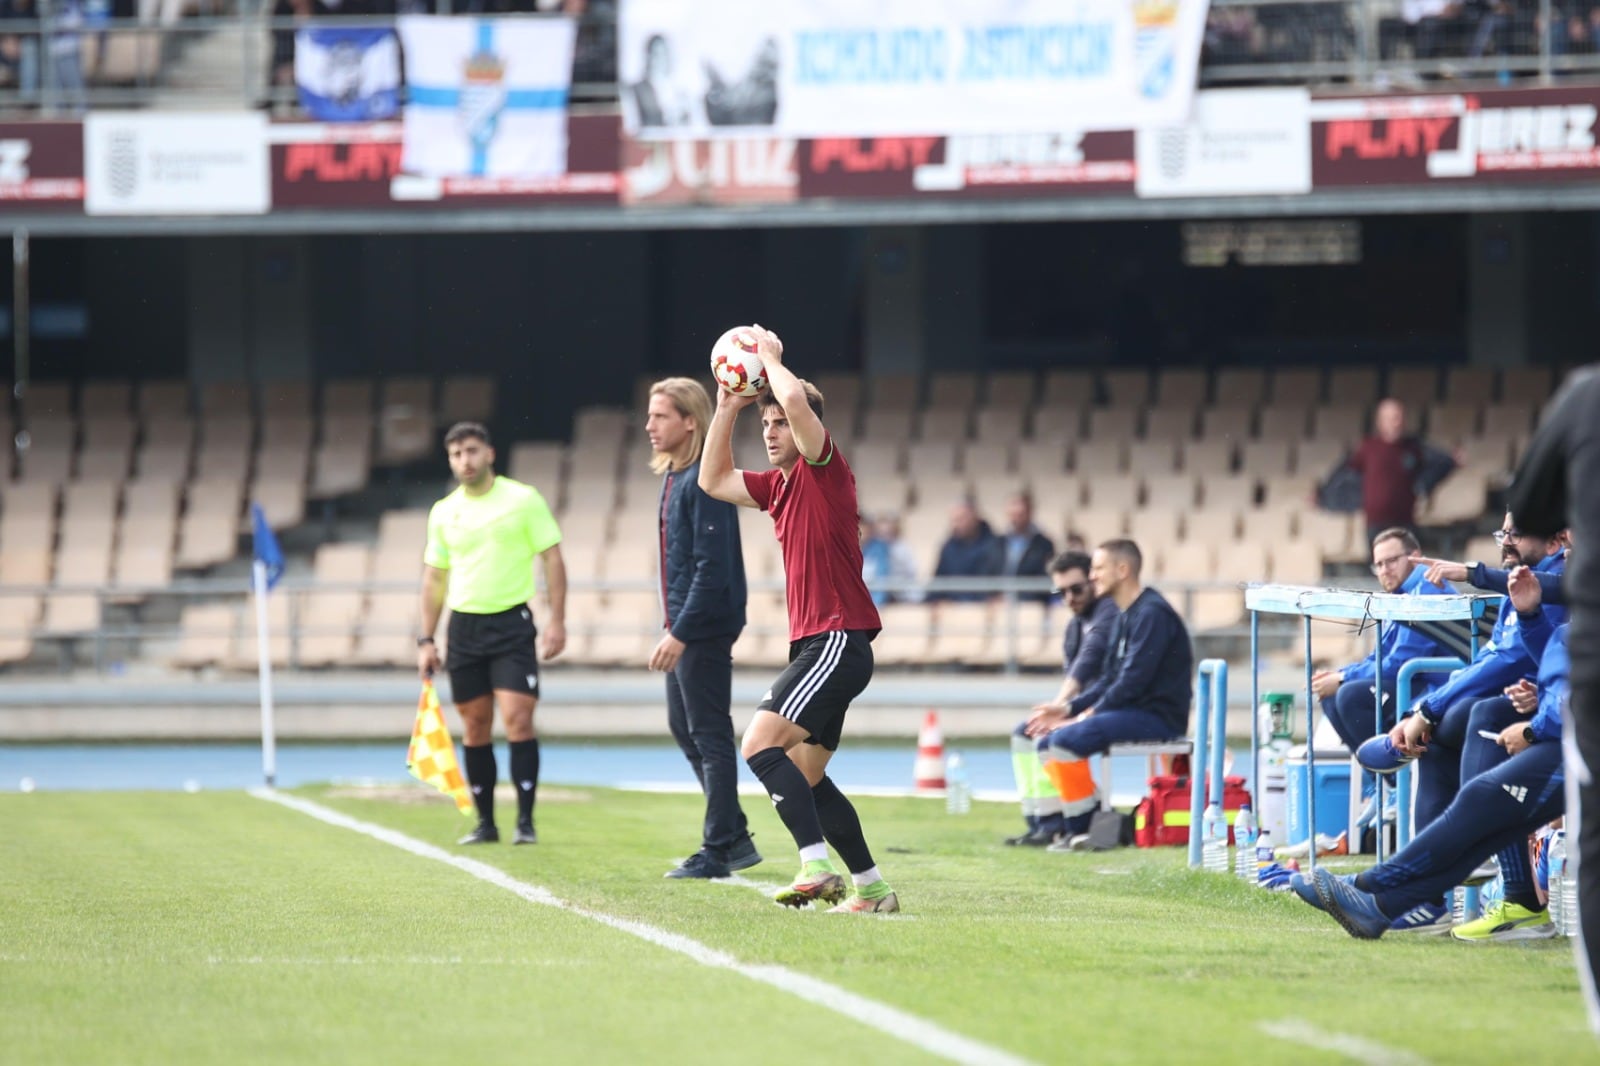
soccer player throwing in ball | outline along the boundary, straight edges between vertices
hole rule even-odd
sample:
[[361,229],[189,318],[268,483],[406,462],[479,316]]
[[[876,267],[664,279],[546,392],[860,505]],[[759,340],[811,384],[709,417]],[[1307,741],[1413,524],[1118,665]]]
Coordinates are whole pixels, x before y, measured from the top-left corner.
[[[898,898],[876,869],[854,807],[826,774],[827,765],[838,746],[848,705],[869,683],[873,668],[872,642],[882,624],[862,577],[857,491],[853,473],[822,422],[823,396],[815,386],[795,376],[782,362],[782,344],[774,333],[755,325],[760,357],[768,374],[769,390],[751,398],[720,390],[699,473],[699,485],[712,497],[769,512],[782,551],[790,626],[790,663],[763,699],[742,740],[742,755],[765,789],[799,849],[802,869],[792,885],[776,894],[777,903],[797,907],[820,899],[842,913],[897,912]],[[763,436],[772,470],[755,473],[734,468],[731,440],[739,411],[757,401],[761,407]],[[846,882],[827,856],[830,843],[848,868],[856,890],[847,898]]]

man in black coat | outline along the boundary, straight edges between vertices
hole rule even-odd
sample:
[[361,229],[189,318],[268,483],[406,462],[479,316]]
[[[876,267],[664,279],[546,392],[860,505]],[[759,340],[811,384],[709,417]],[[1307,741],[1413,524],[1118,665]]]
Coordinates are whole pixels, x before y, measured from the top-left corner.
[[652,470],[664,476],[657,515],[664,632],[650,659],[650,669],[665,672],[669,727],[707,797],[701,849],[665,875],[670,878],[718,878],[760,862],[737,796],[737,756],[731,717],[732,647],[745,626],[747,591],[736,507],[708,496],[698,485],[699,464],[711,415],[711,401],[700,382],[680,377],[663,379],[651,387],[645,427],[652,447]]
[[[1001,569],[1002,576],[1045,578],[1048,572],[1048,565],[1055,554],[1054,543],[1034,524],[1032,499],[1030,494],[1023,492],[1010,497],[1006,506],[1007,528],[1001,536],[1003,551]],[[1047,603],[1051,595],[1048,591],[1041,589],[1038,593],[1022,594],[1021,599]]]
[[1600,366],[1592,365],[1574,372],[1551,402],[1521,462],[1508,495],[1508,506],[1522,531],[1548,537],[1569,526],[1573,547],[1562,581],[1570,613],[1571,698],[1565,723],[1568,840],[1578,842],[1569,851],[1569,860],[1578,862],[1580,926],[1578,962],[1593,1030],[1600,1035],[1600,1000],[1595,981],[1600,971],[1600,786],[1594,774],[1600,771]]

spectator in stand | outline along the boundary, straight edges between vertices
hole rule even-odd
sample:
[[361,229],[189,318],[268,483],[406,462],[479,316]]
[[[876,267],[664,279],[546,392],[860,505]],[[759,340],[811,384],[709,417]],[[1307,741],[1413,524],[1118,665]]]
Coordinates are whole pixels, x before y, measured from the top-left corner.
[[85,0],[53,0],[49,16],[48,61],[46,65],[46,83],[59,105],[70,112],[82,113],[87,107],[82,44],[86,22]]
[[[1403,624],[1384,625],[1380,647],[1364,659],[1337,670],[1316,672],[1312,679],[1312,692],[1321,702],[1324,715],[1351,752],[1373,734],[1377,713],[1377,687],[1383,690],[1383,729],[1393,727],[1395,686],[1401,666],[1412,659],[1447,655],[1447,651],[1431,638]],[[1433,584],[1426,579],[1426,569],[1417,562],[1420,550],[1416,537],[1407,528],[1395,527],[1381,531],[1372,541],[1373,568],[1384,593],[1411,595],[1450,595],[1455,590],[1447,584]],[[1376,780],[1370,771],[1363,773],[1362,794],[1367,803],[1356,823],[1359,830],[1376,818]],[[1420,691],[1424,697],[1433,690],[1434,684],[1425,682]],[[1382,675],[1378,675],[1379,652],[1381,651]],[[1385,820],[1393,815],[1393,808],[1384,811]]]
[[[950,533],[941,549],[934,577],[991,577],[999,574],[1003,560],[1003,546],[986,521],[980,518],[972,501],[964,500],[952,508],[950,519]],[[935,601],[980,601],[987,598],[987,593],[976,591],[935,592],[928,598]]]
[[882,587],[884,582],[915,581],[918,576],[915,555],[902,538],[900,518],[894,514],[888,513],[863,522],[863,574],[875,604],[881,606],[892,602],[919,603],[924,596],[919,589],[905,588],[890,590]]
[[[1006,506],[1008,527],[1002,538],[1003,553],[1000,574],[1009,577],[1046,577],[1048,565],[1055,553],[1054,544],[1034,523],[1032,499],[1030,493],[1022,492],[1011,497]],[[1049,592],[1022,594],[1021,599],[1036,602],[1047,602],[1050,598]]]
[[22,102],[27,105],[36,104],[40,83],[40,42],[41,22],[36,0],[0,0],[0,64],[9,69]]
[[[321,0],[276,0],[272,10],[273,26],[272,33],[273,49],[269,69],[268,99],[264,105],[269,109],[286,93],[293,98],[296,83],[295,68],[295,40],[299,27],[313,17],[329,15],[333,11]],[[295,25],[286,24],[292,19]]]
[[1373,430],[1322,487],[1319,503],[1331,509],[1344,509],[1342,494],[1353,488],[1353,479],[1360,481],[1360,508],[1365,518],[1369,543],[1381,532],[1393,528],[1415,530],[1417,496],[1429,492],[1455,469],[1460,459],[1426,445],[1406,432],[1406,409],[1401,401],[1390,397],[1380,402],[1374,414]]

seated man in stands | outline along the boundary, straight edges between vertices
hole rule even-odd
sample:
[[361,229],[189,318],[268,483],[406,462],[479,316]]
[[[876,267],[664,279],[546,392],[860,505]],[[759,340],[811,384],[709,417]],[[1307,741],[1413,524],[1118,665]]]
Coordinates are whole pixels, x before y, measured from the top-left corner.
[[[952,508],[950,519],[950,533],[941,548],[934,577],[992,577],[999,574],[1003,558],[1003,546],[987,522],[979,516],[971,500],[963,500]],[[932,592],[927,599],[934,601],[980,601],[987,598],[987,593],[978,591]]]
[[1548,910],[1537,894],[1526,845],[1527,835],[1563,814],[1565,810],[1561,718],[1570,687],[1570,659],[1567,649],[1567,626],[1552,627],[1539,609],[1539,582],[1527,568],[1513,570],[1508,592],[1517,610],[1523,640],[1539,658],[1537,712],[1531,721],[1514,723],[1491,742],[1477,737],[1468,743],[1494,743],[1512,755],[1503,763],[1468,780],[1449,807],[1390,859],[1359,875],[1339,877],[1318,866],[1314,878],[1295,874],[1290,886],[1304,902],[1328,912],[1354,938],[1376,939],[1395,926],[1396,918],[1440,898],[1466,879],[1483,860],[1498,852],[1505,894],[1482,918],[1452,928],[1453,938],[1471,941],[1542,939],[1554,934]]
[[[1415,810],[1416,828],[1423,829],[1451,804],[1464,779],[1462,749],[1480,730],[1498,733],[1517,719],[1517,713],[1503,692],[1518,681],[1535,677],[1540,663],[1519,637],[1518,614],[1508,598],[1502,601],[1491,639],[1481,646],[1471,665],[1455,672],[1438,688],[1416,702],[1413,713],[1400,721],[1388,735],[1389,745],[1377,744],[1378,759],[1368,757],[1374,742],[1364,743],[1358,757],[1366,767],[1383,772],[1412,757],[1418,758],[1418,780]],[[1496,536],[1506,567],[1528,566],[1538,575],[1560,576],[1564,569],[1566,555],[1562,539],[1523,535],[1516,528],[1509,512]],[[1470,581],[1475,587],[1505,591],[1508,571],[1428,559],[1419,560],[1430,582]],[[1565,622],[1565,607],[1546,602],[1542,611],[1552,626]]]
[[1089,574],[1096,596],[1113,601],[1120,610],[1100,678],[1060,708],[1046,706],[1029,718],[1028,735],[1035,738],[1044,769],[1057,788],[1065,821],[1065,838],[1049,846],[1051,850],[1079,850],[1086,845],[1088,827],[1099,798],[1087,760],[1120,742],[1170,740],[1186,734],[1192,691],[1193,657],[1190,636],[1180,616],[1156,590],[1141,586],[1142,552],[1132,540],[1105,541],[1094,553]]
[[[1052,712],[1065,715],[1070,701],[1095,684],[1100,678],[1119,611],[1114,600],[1097,595],[1090,579],[1091,559],[1086,553],[1068,551],[1058,555],[1049,563],[1052,582],[1071,613],[1063,638],[1063,680],[1053,700],[1034,706],[1034,715]],[[1030,719],[1019,724],[1012,737],[1013,764],[1027,833],[1006,839],[1006,844],[1022,846],[1049,846],[1067,830],[1060,797],[1038,758],[1037,743],[1029,734]]]
[[[1411,659],[1449,654],[1431,638],[1401,623],[1384,625],[1381,645],[1363,660],[1332,671],[1320,671],[1312,677],[1312,688],[1329,722],[1351,752],[1374,733],[1377,721],[1375,688],[1381,682],[1384,698],[1384,728],[1393,727],[1395,686],[1401,666]],[[1435,584],[1426,580],[1426,569],[1415,561],[1421,549],[1413,533],[1399,526],[1378,532],[1372,543],[1373,569],[1384,592],[1414,595],[1446,595],[1455,592],[1448,584]],[[1362,796],[1369,801],[1357,822],[1358,829],[1370,824],[1377,816],[1375,777],[1367,771],[1362,779]],[[1382,678],[1376,673],[1381,650]],[[1385,810],[1384,818],[1392,817],[1392,810]]]

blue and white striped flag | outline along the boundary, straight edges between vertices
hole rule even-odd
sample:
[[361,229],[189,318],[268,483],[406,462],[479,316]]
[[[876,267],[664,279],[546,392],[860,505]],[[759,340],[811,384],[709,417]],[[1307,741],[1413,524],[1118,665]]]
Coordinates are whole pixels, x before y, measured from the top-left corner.
[[391,118],[399,112],[399,88],[401,81],[399,43],[392,30],[384,28],[309,28],[296,31],[295,76],[302,108],[311,119],[332,122],[357,122]]
[[407,63],[408,101],[404,112],[402,169],[408,173],[430,177],[529,178],[565,174],[567,167],[566,119],[577,23],[567,18],[516,19],[410,16],[398,20]]

